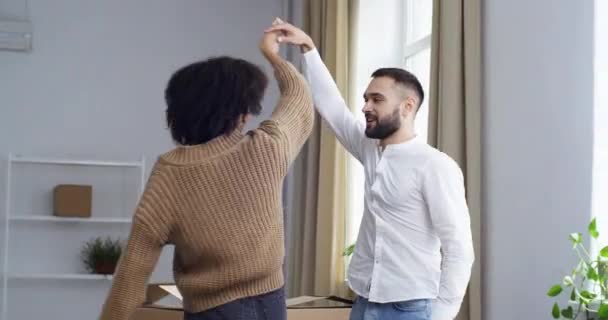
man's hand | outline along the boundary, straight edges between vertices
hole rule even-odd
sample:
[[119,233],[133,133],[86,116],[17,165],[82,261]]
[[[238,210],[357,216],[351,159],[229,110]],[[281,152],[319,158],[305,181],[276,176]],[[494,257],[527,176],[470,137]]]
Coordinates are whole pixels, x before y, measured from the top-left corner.
[[280,32],[280,35],[277,42],[284,42],[300,46],[302,52],[306,52],[315,48],[314,42],[312,40],[305,32],[298,28],[277,18],[273,23],[271,27],[265,30],[265,33],[269,33]]

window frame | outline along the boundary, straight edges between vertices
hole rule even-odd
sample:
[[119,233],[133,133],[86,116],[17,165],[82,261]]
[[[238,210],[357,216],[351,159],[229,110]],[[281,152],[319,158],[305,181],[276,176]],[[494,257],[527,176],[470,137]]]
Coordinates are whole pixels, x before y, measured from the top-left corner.
[[[347,197],[345,220],[345,243],[347,247],[355,243],[363,212],[359,212],[355,213],[353,208],[359,208],[364,210],[364,206],[357,205],[354,201],[362,201],[362,199],[355,198],[355,188],[361,189],[364,188],[365,174],[364,170],[358,161],[349,155],[347,158]],[[430,32],[423,37],[412,42],[408,43],[408,38],[411,37],[410,31],[414,28],[414,18],[415,10],[413,10],[413,0],[405,0],[399,2],[400,10],[406,18],[401,31],[402,35],[402,41],[401,66],[409,70],[411,66],[410,62],[412,58],[426,50],[431,50],[431,39],[432,33]],[[351,259],[346,258],[345,265],[347,267]],[[359,176],[353,178],[354,173]],[[432,20],[430,26],[432,29]]]

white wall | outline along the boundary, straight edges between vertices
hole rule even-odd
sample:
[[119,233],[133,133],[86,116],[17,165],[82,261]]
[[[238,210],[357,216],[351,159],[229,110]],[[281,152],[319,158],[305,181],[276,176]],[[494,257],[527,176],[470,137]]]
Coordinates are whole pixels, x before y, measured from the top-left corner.
[[593,211],[598,220],[598,226],[600,233],[599,243],[595,246],[594,250],[600,250],[603,246],[608,245],[608,136],[608,91],[604,88],[608,88],[608,2],[601,0],[596,0],[595,9],[595,80],[594,149],[593,176],[594,180],[593,189]]
[[593,102],[593,1],[545,0],[530,1],[520,0],[486,0],[484,4],[483,38],[485,91],[483,120],[484,124],[485,195],[484,226],[484,320],[549,319],[552,301],[544,295],[551,284],[559,282],[564,274],[570,271],[576,259],[566,236],[571,232],[584,231],[591,215],[591,177]]
[[[282,16],[286,0],[183,0],[177,1],[149,0],[129,1],[29,0],[29,16],[34,28],[34,50],[30,53],[0,51],[0,156],[3,160],[9,152],[30,155],[120,160],[135,160],[144,155],[150,165],[157,155],[173,147],[164,120],[164,88],[172,72],[182,65],[214,55],[226,54],[247,59],[263,66],[271,78],[270,68],[259,53],[257,45],[263,29],[277,16]],[[48,303],[57,302],[59,306],[48,311],[45,318],[67,319],[66,312],[78,319],[95,319],[96,315],[87,309],[90,303],[74,303],[74,310],[65,309],[66,299],[79,300],[77,291],[46,299]],[[34,304],[27,308],[17,298],[8,313],[14,318],[41,318],[41,310]],[[157,280],[170,280],[170,252],[165,252],[153,278]],[[264,103],[264,113],[250,127],[269,115],[278,94],[274,82]],[[5,16],[22,15],[23,1],[12,0],[0,8],[9,11]],[[19,285],[14,296],[24,295],[41,284],[34,281]],[[27,203],[28,193],[15,194],[16,203]],[[103,284],[91,296],[104,296],[107,285]],[[99,284],[77,282],[74,288]],[[2,184],[0,191],[4,191],[5,172],[1,167]],[[43,284],[49,289],[59,284],[51,282]],[[57,241],[65,240],[63,234],[56,234]],[[35,243],[36,233],[36,227],[31,232]],[[44,258],[37,267],[44,269]],[[104,174],[96,170],[98,177],[103,178]],[[19,315],[18,310],[29,313]]]
[[[34,29],[34,50],[31,54],[0,52],[0,87],[2,91],[2,116],[0,126],[7,134],[0,136],[0,150],[17,152],[55,155],[62,154],[119,158],[131,158],[143,153],[152,157],[172,146],[164,122],[164,88],[171,73],[184,64],[213,55],[226,54],[249,59],[266,66],[257,48],[260,32],[274,16],[281,14],[283,0],[247,1],[243,0],[215,1],[113,1],[85,1],[67,0],[49,1],[30,1],[30,13]],[[269,114],[271,103],[266,103],[265,114]]]
[[0,2],[0,18],[10,20],[28,20],[28,12],[27,8],[28,6],[27,1],[23,0],[4,0]]

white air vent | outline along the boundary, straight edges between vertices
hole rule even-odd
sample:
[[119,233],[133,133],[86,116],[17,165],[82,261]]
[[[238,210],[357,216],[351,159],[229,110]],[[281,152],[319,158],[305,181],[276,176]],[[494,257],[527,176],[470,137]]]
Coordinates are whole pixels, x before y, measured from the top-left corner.
[[25,51],[30,51],[32,48],[32,27],[30,22],[26,21],[0,21],[0,50]]

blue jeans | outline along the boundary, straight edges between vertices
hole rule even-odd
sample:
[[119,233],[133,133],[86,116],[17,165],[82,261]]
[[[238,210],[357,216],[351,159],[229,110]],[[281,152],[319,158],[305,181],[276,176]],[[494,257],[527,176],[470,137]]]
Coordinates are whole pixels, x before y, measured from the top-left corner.
[[184,312],[184,320],[286,320],[286,303],[284,289],[281,289],[265,294],[257,296],[244,298],[227,303],[211,309],[196,313]]
[[350,320],[431,320],[431,301],[428,299],[424,299],[387,303],[373,303],[362,297],[357,297],[353,306],[350,317]]

